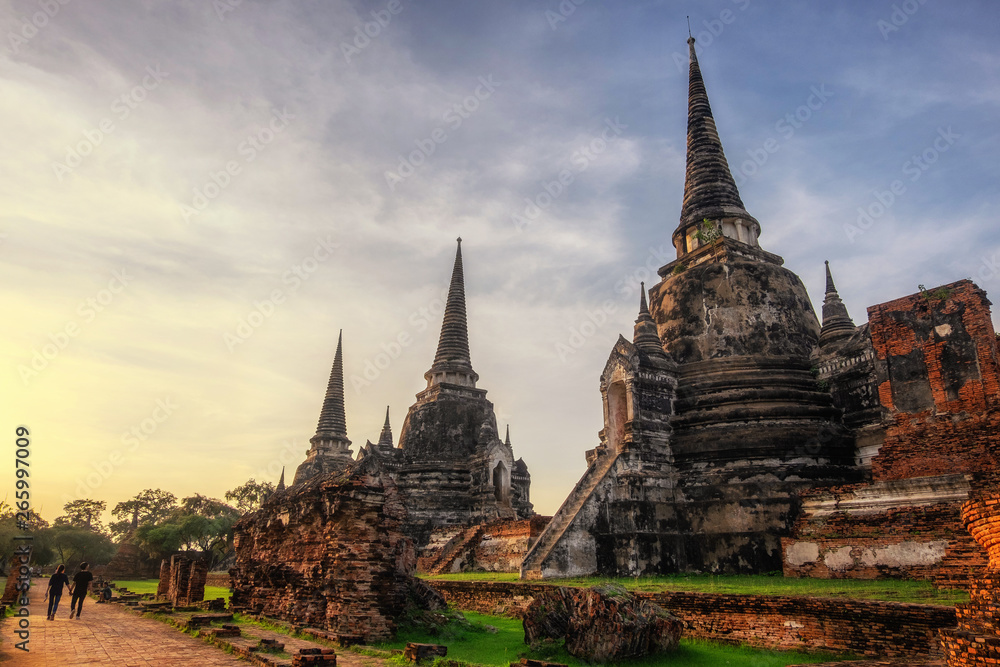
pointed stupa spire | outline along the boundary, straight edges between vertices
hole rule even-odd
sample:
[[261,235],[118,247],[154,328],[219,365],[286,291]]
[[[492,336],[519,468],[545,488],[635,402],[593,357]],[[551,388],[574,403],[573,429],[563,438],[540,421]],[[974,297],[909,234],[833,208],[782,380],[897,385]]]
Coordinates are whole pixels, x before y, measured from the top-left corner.
[[347,436],[346,425],[344,395],[342,341],[342,329],[338,337],[338,342],[332,369],[318,422],[316,434],[309,440],[317,454],[340,456],[350,456],[350,441]]
[[276,492],[285,490],[285,469],[283,465],[281,472],[279,480],[276,488]]
[[706,219],[715,230],[721,228],[722,235],[756,247],[760,230],[759,223],[746,211],[730,169],[719,137],[695,50],[695,40],[692,35],[688,40],[690,55],[686,169],[684,193],[680,222],[672,237],[679,258],[704,243],[704,232],[713,233],[710,229],[701,229]]
[[504,443],[506,447],[510,448],[511,446],[510,437],[510,433],[509,424],[507,424],[506,429],[505,441]]
[[655,322],[652,318],[647,306],[645,286],[643,281],[640,290],[641,294],[639,314],[635,322],[633,343],[638,348],[648,354],[661,356],[665,355]]
[[472,367],[469,348],[463,266],[461,248],[461,240],[459,236],[457,249],[437,352],[432,367],[425,375],[429,385],[444,382],[474,387],[478,377]]
[[377,444],[381,446],[384,445],[391,447],[393,446],[393,440],[389,417],[389,407],[387,405],[385,421]]
[[342,350],[342,329],[339,335],[332,369],[318,423],[316,436],[335,436],[346,437],[346,423],[344,401],[343,366]]
[[832,341],[851,336],[855,331],[856,327],[851,319],[845,306],[840,298],[835,286],[830,268],[829,261],[825,261],[826,279],[826,291],[822,310],[823,316],[822,327],[819,340],[822,346]]

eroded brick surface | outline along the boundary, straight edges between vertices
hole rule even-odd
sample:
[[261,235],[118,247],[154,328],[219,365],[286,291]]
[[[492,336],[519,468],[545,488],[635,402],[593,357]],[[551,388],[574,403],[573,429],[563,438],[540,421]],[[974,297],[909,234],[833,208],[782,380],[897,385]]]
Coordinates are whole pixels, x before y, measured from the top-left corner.
[[233,570],[232,607],[338,633],[362,635],[369,642],[392,638],[395,631],[395,619],[404,611],[409,593],[420,584],[412,578],[416,562],[413,546],[400,530],[407,513],[390,478],[362,463],[349,472],[323,475],[275,493],[260,510],[244,518],[236,526],[236,566]]
[[946,655],[948,667],[980,667],[1000,665],[1000,493],[978,497],[964,504],[962,509],[963,521],[972,535],[989,553],[989,564],[983,575],[975,580],[971,587],[971,601],[957,608],[958,628],[941,632],[941,645]]

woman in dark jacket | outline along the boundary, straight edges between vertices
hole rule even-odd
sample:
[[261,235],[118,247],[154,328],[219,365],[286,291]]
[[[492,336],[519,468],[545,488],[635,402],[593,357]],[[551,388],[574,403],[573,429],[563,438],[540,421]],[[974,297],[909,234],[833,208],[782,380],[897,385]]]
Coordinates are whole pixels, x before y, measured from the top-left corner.
[[48,590],[46,596],[49,602],[47,620],[53,620],[63,591],[63,586],[69,587],[70,582],[68,577],[65,573],[65,565],[59,565],[56,572],[50,579],[48,585]]

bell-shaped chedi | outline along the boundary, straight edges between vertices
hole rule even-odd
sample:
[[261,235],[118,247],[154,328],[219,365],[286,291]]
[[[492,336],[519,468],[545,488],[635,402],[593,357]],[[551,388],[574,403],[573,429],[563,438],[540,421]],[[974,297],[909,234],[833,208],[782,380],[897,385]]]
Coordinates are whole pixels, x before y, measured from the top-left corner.
[[680,221],[672,237],[679,258],[658,270],[662,280],[650,290],[648,308],[643,294],[633,342],[619,337],[601,379],[605,418],[599,447],[587,452],[588,470],[523,562],[522,575],[529,578],[599,573],[615,577],[679,572],[767,572],[781,568],[781,535],[789,533],[799,502],[798,493],[813,486],[860,480],[853,458],[853,441],[832,401],[811,372],[811,358],[818,346],[820,326],[802,280],[783,266],[783,259],[759,247],[760,224],[746,209],[725,158],[692,39],[687,134],[687,167]]
[[[717,517],[681,559],[691,570],[711,564],[715,570],[764,571],[780,567],[779,534],[787,530],[798,491],[816,484],[841,483],[853,478],[853,442],[827,392],[822,390],[810,372],[821,329],[801,278],[782,266],[782,258],[759,248],[760,225],[746,210],[726,163],[691,38],[687,167],[681,220],[673,236],[679,259],[659,269],[662,281],[650,290],[650,308],[666,353],[679,364],[679,385],[671,449],[683,478],[689,482],[686,499],[693,511]],[[758,508],[750,518],[740,508],[750,498]]]

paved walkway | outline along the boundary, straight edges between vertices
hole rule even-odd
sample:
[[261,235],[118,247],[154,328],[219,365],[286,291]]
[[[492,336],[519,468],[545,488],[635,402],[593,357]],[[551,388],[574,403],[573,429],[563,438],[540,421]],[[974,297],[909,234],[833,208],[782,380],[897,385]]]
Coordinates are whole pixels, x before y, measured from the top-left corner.
[[249,666],[247,662],[234,657],[200,639],[189,636],[163,623],[128,612],[114,604],[98,604],[90,597],[85,600],[81,618],[69,620],[69,596],[63,594],[55,621],[46,621],[47,602],[43,602],[47,579],[40,579],[31,589],[29,653],[14,649],[14,643],[20,641],[14,634],[16,619],[8,619],[3,625],[3,641],[0,660],[6,660],[5,665],[44,666],[89,665],[158,666],[203,665],[207,667]]
[[[47,602],[43,600],[48,579],[40,579],[31,589],[29,653],[18,650],[13,645],[21,640],[13,633],[17,628],[17,619],[9,618],[2,625],[3,642],[0,646],[0,666],[19,667],[89,665],[114,665],[132,667],[159,667],[186,666],[209,667],[248,667],[249,663],[225,652],[201,639],[190,636],[167,624],[128,611],[116,604],[98,604],[90,597],[85,600],[81,618],[69,620],[69,595],[63,595],[55,621],[46,621]],[[382,659],[359,655],[348,651],[338,651],[338,667],[380,667],[386,663]],[[254,635],[283,640],[288,651],[320,645],[253,628]],[[257,643],[234,638],[233,643]]]

